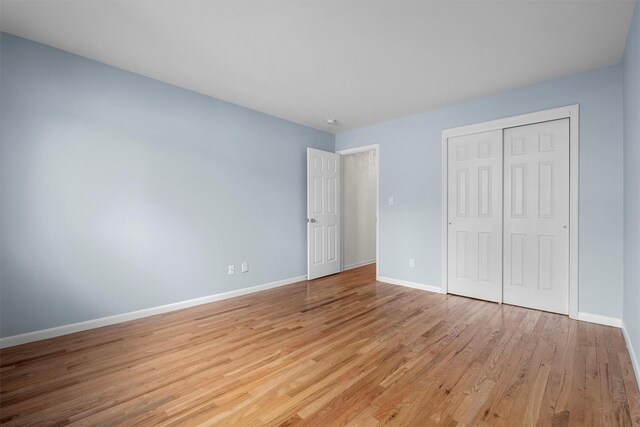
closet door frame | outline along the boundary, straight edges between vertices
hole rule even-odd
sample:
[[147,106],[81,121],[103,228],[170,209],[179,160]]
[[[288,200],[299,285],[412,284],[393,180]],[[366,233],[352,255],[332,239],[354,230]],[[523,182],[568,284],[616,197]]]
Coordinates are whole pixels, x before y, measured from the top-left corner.
[[442,131],[442,247],[441,252],[442,256],[441,273],[442,281],[441,285],[443,293],[448,293],[448,138],[495,130],[502,130],[513,127],[529,125],[542,122],[569,118],[569,157],[570,161],[569,170],[569,275],[569,318],[578,319],[578,302],[579,282],[578,255],[579,217],[578,213],[579,201],[579,104],[567,106],[520,115],[448,129]]

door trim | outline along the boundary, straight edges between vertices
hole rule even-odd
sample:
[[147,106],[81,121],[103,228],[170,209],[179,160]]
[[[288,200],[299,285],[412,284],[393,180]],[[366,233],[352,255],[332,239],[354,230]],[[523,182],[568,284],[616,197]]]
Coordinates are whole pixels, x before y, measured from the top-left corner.
[[[360,152],[375,151],[376,157],[375,167],[376,169],[376,261],[376,280],[379,280],[380,251],[379,224],[380,194],[379,190],[380,174],[380,166],[379,168],[380,161],[379,144],[368,145],[341,150],[336,151],[336,153],[342,156]],[[344,271],[344,250],[344,247],[341,248],[341,271]],[[344,233],[341,233],[341,245],[343,246],[344,240]],[[343,208],[344,204],[341,203],[341,215],[343,215]]]
[[533,124],[548,121],[568,118],[570,129],[569,155],[570,159],[569,172],[570,176],[569,227],[569,318],[578,319],[579,269],[578,257],[579,253],[579,123],[579,104],[567,106],[535,112],[442,130],[442,246],[441,250],[442,256],[441,272],[443,293],[448,293],[448,169],[447,146],[449,138],[483,132]]

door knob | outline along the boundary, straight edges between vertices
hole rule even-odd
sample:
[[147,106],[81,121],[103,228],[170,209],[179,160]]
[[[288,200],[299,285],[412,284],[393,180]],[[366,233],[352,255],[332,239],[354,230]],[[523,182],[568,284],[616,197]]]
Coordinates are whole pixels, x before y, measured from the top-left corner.
[[316,219],[312,218],[307,220],[309,221],[307,222],[314,223],[316,222]]

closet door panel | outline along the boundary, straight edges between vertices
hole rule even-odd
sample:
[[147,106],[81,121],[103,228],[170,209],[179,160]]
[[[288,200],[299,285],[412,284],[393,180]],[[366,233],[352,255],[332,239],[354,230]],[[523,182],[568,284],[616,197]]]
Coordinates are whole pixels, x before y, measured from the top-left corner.
[[505,129],[504,136],[504,303],[512,304],[568,315],[569,276],[569,118]]
[[448,292],[455,294],[492,301],[500,302],[502,298],[502,130],[462,136],[448,139]]

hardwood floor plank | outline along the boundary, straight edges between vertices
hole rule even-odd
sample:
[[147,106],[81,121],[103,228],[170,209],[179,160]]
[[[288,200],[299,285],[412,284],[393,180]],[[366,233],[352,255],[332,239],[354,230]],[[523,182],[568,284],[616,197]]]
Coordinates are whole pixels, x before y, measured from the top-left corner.
[[340,425],[362,426],[545,425],[640,425],[640,397],[624,340],[619,329],[577,322],[564,316],[375,282],[375,264],[328,277],[106,327],[0,350],[0,423],[7,426],[74,425],[150,425],[317,426]]

